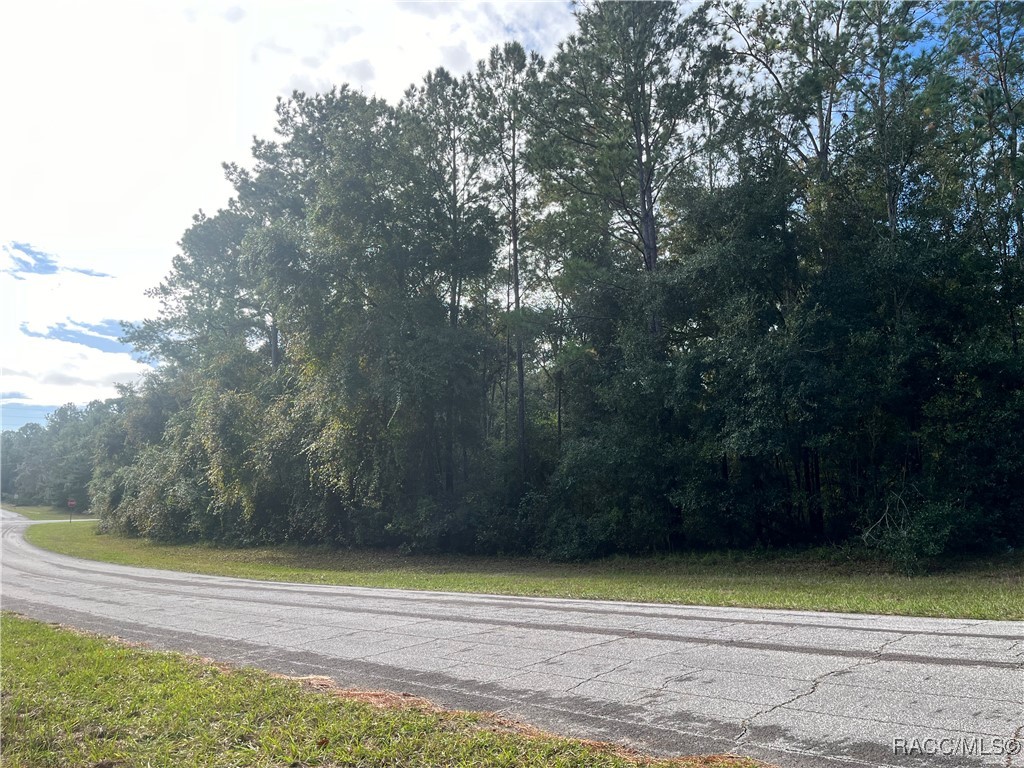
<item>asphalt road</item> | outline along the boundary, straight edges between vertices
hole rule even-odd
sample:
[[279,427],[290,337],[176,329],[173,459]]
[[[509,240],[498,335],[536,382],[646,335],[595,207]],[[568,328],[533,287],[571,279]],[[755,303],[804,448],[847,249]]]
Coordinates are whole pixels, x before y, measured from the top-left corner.
[[1024,622],[954,620],[505,597],[271,583],[108,565],[43,552],[23,542],[24,521],[3,511],[0,556],[0,605],[24,615],[229,662],[295,675],[327,675],[343,686],[409,692],[450,707],[497,712],[564,734],[620,742],[660,754],[734,753],[753,756],[780,766],[1024,766],[1024,755],[1008,755],[1000,745],[1024,733]]

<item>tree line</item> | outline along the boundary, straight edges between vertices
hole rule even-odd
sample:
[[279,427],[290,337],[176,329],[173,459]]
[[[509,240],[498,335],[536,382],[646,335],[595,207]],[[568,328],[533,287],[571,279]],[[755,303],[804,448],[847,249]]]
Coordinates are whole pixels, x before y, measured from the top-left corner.
[[[4,434],[4,458],[82,421],[88,499],[110,528],[126,534],[235,543],[298,541],[425,551],[534,553],[566,559],[698,548],[865,542],[911,564],[924,556],[1024,543],[1024,367],[1020,350],[1024,304],[1021,120],[1024,115],[1024,4],[773,0],[759,5],[589,2],[576,7],[577,29],[547,62],[514,41],[497,47],[463,78],[437,68],[392,105],[346,86],[278,101],[276,138],[254,141],[252,166],[225,165],[235,194],[221,211],[196,214],[166,279],[152,292],[162,302],[159,316],[126,329],[126,340],[159,363],[149,378],[106,403],[59,413],[46,428]],[[38,464],[12,459],[3,490],[25,494]]]

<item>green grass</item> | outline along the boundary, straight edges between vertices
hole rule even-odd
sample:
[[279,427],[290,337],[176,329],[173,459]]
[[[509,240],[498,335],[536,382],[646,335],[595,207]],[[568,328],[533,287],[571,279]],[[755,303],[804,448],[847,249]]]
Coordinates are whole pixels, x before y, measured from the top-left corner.
[[[728,757],[652,761],[598,745],[532,733],[485,715],[442,711],[426,706],[381,706],[368,703],[366,696],[334,695],[254,670],[231,670],[196,658],[146,651],[4,614],[0,620],[3,677],[2,716],[2,762],[5,768],[87,766],[108,768],[202,766],[232,768],[300,766],[473,766],[570,767],[627,768],[635,765],[754,768],[756,761]],[[402,700],[391,696],[384,703]]]
[[[18,513],[31,520],[38,521],[69,519],[69,513],[67,509],[61,509],[57,507],[45,506],[16,506],[5,502],[3,506],[7,510]],[[71,515],[73,519],[92,519],[90,515],[75,512]]]
[[617,558],[584,564],[557,564],[531,559],[404,556],[391,553],[367,553],[296,547],[230,549],[199,545],[173,545],[95,534],[95,525],[30,526],[26,538],[40,547],[85,558],[129,565],[278,581],[401,588],[496,594],[587,598],[700,605],[736,606],[983,619],[1024,620],[1024,553],[1009,554],[986,562],[951,564],[942,572],[912,577],[897,574],[878,561],[840,551],[826,550],[799,554],[761,553],[724,553],[636,559]]

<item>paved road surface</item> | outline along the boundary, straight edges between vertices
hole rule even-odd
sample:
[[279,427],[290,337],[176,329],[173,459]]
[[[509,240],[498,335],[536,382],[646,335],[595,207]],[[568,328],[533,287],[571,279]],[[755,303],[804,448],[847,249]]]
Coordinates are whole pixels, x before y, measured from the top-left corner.
[[[997,755],[999,742],[1024,733],[1024,622],[972,621],[502,597],[269,583],[106,565],[43,552],[23,542],[24,522],[4,511],[0,576],[2,607],[29,616],[228,661],[296,675],[328,675],[344,686],[397,690],[424,696],[446,706],[497,712],[562,733],[623,742],[658,753],[731,752],[754,756],[781,766],[1024,766],[1024,756]],[[905,739],[906,750],[976,751],[945,758],[894,753],[894,739]]]

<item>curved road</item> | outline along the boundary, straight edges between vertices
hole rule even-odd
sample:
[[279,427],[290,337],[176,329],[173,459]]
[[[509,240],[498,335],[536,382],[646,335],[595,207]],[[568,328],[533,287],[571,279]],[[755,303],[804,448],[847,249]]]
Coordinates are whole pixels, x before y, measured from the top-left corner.
[[0,554],[0,601],[5,610],[145,643],[293,675],[327,675],[343,686],[410,692],[450,707],[498,712],[564,734],[621,742],[661,754],[734,753],[757,757],[780,766],[1024,766],[1024,756],[1007,755],[1001,744],[1024,733],[1024,622],[952,620],[488,596],[272,583],[109,565],[57,555],[31,547],[22,538],[25,520],[4,510]]

